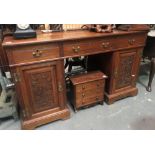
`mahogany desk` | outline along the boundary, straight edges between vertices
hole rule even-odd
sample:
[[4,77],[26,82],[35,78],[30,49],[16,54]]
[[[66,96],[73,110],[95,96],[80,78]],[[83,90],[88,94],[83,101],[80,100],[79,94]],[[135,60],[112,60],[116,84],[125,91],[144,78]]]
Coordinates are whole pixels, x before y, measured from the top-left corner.
[[37,38],[30,39],[14,40],[13,37],[5,37],[3,43],[3,47],[7,55],[12,76],[14,80],[18,97],[21,110],[22,124],[22,129],[32,129],[40,125],[60,119],[69,119],[70,113],[66,105],[66,91],[64,75],[64,59],[71,57],[85,56],[89,56],[88,61],[88,66],[89,70],[101,70],[109,77],[106,82],[106,102],[110,104],[119,99],[129,96],[135,96],[138,91],[136,87],[136,81],[140,63],[141,56],[148,32],[142,31],[135,31],[131,32],[115,31],[112,33],[98,33],[86,31],[74,31],[70,32],[59,32],[47,34],[38,33]]

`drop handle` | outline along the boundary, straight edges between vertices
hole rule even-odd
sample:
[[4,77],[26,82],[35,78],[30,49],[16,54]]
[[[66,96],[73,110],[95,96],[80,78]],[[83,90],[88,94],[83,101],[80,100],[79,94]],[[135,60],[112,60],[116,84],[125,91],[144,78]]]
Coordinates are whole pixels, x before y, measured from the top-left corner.
[[38,50],[36,50],[36,51],[32,53],[33,57],[40,57],[42,55],[42,51]]
[[128,40],[129,44],[132,45],[135,43],[135,39],[132,39]]
[[80,46],[75,47],[74,45],[72,48],[72,50],[76,53],[78,53],[80,50]]
[[108,48],[110,44],[109,42],[106,42],[102,43],[102,48]]

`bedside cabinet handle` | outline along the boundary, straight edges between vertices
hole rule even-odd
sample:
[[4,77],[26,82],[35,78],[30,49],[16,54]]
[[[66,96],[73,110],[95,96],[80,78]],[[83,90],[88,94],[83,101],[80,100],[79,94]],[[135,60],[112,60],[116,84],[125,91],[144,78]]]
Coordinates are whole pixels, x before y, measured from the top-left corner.
[[72,48],[72,50],[76,53],[78,53],[80,50],[80,46],[75,47],[74,45]]
[[110,44],[109,42],[104,42],[106,43],[102,43],[102,48],[108,48]]
[[36,51],[32,53],[33,57],[40,57],[42,55],[42,51],[38,50],[36,50]]
[[129,42],[128,43],[131,45],[133,45],[135,43],[135,39],[131,39],[127,41]]

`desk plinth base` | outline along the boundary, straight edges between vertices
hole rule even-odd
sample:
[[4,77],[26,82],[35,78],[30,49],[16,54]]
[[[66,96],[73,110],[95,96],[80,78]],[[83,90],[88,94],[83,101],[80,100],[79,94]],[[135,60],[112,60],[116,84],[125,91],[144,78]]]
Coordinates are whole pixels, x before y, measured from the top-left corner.
[[131,89],[125,90],[125,91],[113,94],[107,94],[105,91],[105,100],[107,104],[112,104],[116,101],[121,99],[124,98],[132,96],[136,96],[138,93],[138,89],[137,88],[133,88]]
[[37,118],[32,119],[28,120],[23,120],[21,121],[21,125],[23,130],[31,130],[39,126],[49,123],[54,121],[63,119],[64,120],[70,118],[70,112],[67,106],[66,108],[60,111],[54,113],[48,114],[48,115]]

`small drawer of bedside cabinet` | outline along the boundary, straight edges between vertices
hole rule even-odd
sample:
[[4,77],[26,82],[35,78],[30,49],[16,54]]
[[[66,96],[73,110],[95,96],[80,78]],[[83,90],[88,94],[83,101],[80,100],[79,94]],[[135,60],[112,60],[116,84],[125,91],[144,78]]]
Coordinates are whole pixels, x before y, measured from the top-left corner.
[[72,97],[72,101],[71,101],[75,111],[76,111],[81,108],[84,107],[99,103],[103,104],[104,98],[104,94],[105,78],[107,78],[107,76],[101,72],[99,71],[94,71],[96,72],[92,72],[80,75],[77,75],[70,78],[71,84],[71,92],[70,92]]

